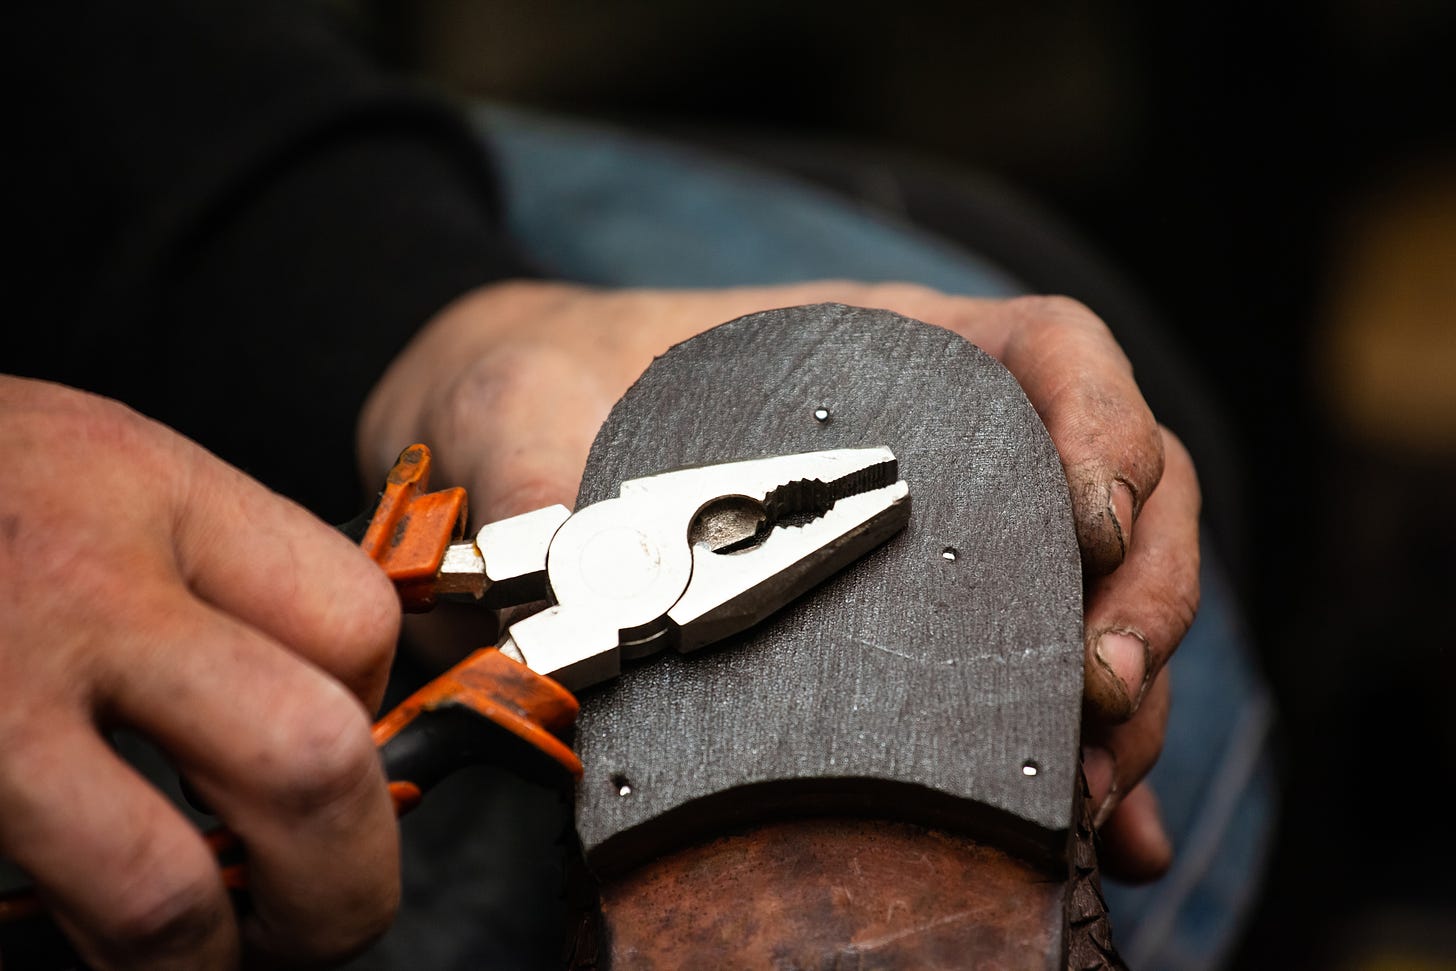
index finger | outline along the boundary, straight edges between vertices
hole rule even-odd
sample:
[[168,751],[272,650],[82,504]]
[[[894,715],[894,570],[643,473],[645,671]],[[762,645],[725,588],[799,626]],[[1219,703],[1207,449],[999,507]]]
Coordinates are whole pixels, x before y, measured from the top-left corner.
[[344,683],[372,712],[381,704],[399,631],[400,611],[397,595],[383,571],[340,531],[189,442],[181,443],[197,452],[176,466],[187,470],[176,495],[174,540],[178,569],[188,586],[202,599],[274,639]]

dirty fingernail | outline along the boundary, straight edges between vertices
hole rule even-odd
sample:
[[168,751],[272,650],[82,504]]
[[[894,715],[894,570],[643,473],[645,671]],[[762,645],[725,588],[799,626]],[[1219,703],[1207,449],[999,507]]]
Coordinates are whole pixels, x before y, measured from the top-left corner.
[[1095,746],[1085,746],[1082,751],[1083,769],[1088,785],[1090,804],[1093,808],[1092,815],[1095,821],[1100,816],[1113,793],[1115,770],[1115,761],[1109,750]]
[[1119,479],[1113,481],[1109,498],[1109,507],[1122,549],[1122,555],[1126,556],[1131,540],[1133,523],[1134,497],[1131,489],[1126,482]]
[[1104,633],[1098,638],[1095,651],[1097,659],[1120,681],[1128,706],[1128,715],[1135,711],[1142,697],[1147,671],[1147,644],[1145,640],[1132,632],[1112,630]]

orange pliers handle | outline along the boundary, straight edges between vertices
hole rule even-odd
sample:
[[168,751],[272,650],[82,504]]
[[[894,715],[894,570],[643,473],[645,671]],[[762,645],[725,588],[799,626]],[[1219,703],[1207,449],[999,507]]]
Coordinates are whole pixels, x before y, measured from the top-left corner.
[[[582,776],[581,761],[559,736],[573,725],[580,706],[569,690],[487,646],[476,651],[422,687],[374,724],[372,734],[382,759],[397,814],[409,812],[435,783],[466,764],[485,762],[507,767],[526,777],[547,782]],[[404,610],[427,611],[435,605],[435,580],[449,544],[462,538],[467,514],[465,489],[457,487],[435,492],[428,491],[431,455],[427,446],[418,443],[401,452],[366,523],[355,523],[361,547],[377,562],[395,584]],[[208,836],[224,865],[224,880],[230,888],[242,890],[247,885],[241,847],[230,833],[218,830]]]
[[[414,780],[431,784],[438,772],[451,770],[463,760],[506,761],[533,775],[532,756],[541,754],[574,777],[581,776],[581,762],[558,736],[573,724],[579,707],[573,695],[559,684],[488,647],[480,649],[409,697],[374,726],[375,742],[382,750],[398,804],[413,804],[407,793]],[[405,610],[426,611],[435,605],[435,579],[449,544],[463,537],[467,513],[465,489],[458,487],[429,493],[430,450],[420,443],[403,450],[392,469],[359,544],[394,582]],[[482,751],[478,722],[504,730],[504,736],[493,739],[500,751]],[[427,721],[434,727],[416,739],[419,725]]]
[[404,610],[418,613],[433,608],[435,601],[435,579],[449,543],[462,539],[467,521],[466,489],[456,487],[435,492],[427,492],[431,456],[427,445],[415,444],[403,451],[389,473],[360,541],[360,547],[380,565],[396,586]]

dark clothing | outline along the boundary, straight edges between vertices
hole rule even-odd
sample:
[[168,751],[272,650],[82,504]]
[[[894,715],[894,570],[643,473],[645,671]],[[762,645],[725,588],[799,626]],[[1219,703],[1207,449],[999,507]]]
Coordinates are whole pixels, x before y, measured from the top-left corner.
[[153,3],[31,3],[6,26],[5,57],[21,122],[12,137],[5,209],[17,247],[5,276],[1,371],[50,379],[111,395],[191,436],[261,480],[335,521],[351,517],[361,496],[353,474],[354,423],[368,389],[411,335],[446,303],[476,286],[526,271],[503,235],[487,155],[478,137],[448,101],[381,72],[338,16],[309,0],[167,0]]

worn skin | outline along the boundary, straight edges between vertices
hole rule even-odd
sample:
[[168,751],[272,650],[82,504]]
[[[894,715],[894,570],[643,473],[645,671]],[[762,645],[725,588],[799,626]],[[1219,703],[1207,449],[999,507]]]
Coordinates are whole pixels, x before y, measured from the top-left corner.
[[[1173,855],[1151,791],[1141,782],[1160,751],[1169,702],[1164,666],[1192,622],[1198,599],[1198,484],[1190,457],[1173,435],[1158,425],[1137,388],[1130,364],[1103,322],[1077,301],[1056,297],[985,300],[948,296],[919,286],[825,281],[786,286],[702,291],[603,290],[559,283],[514,281],[475,290],[443,310],[402,353],[375,388],[360,418],[361,468],[368,481],[379,481],[405,443],[423,441],[435,448],[436,482],[466,485],[477,524],[557,502],[572,506],[591,443],[611,408],[657,354],[711,326],[760,310],[824,301],[890,310],[961,334],[1001,361],[1017,377],[1049,430],[1066,471],[1088,583],[1085,762],[1098,822],[1106,839],[1105,869],[1128,880],[1153,879],[1167,868]],[[445,644],[449,635],[438,617],[421,641]]]
[[[397,827],[370,731],[370,714],[380,703],[399,626],[397,598],[381,570],[341,534],[171,431],[109,400],[43,382],[0,376],[0,452],[9,458],[6,488],[0,492],[0,852],[28,872],[89,965],[101,969],[230,968],[241,962],[270,966],[314,963],[355,951],[384,930],[398,902]],[[102,734],[123,725],[155,740],[247,847],[254,913],[239,923],[220,879],[218,866],[195,828],[114,753]]]

